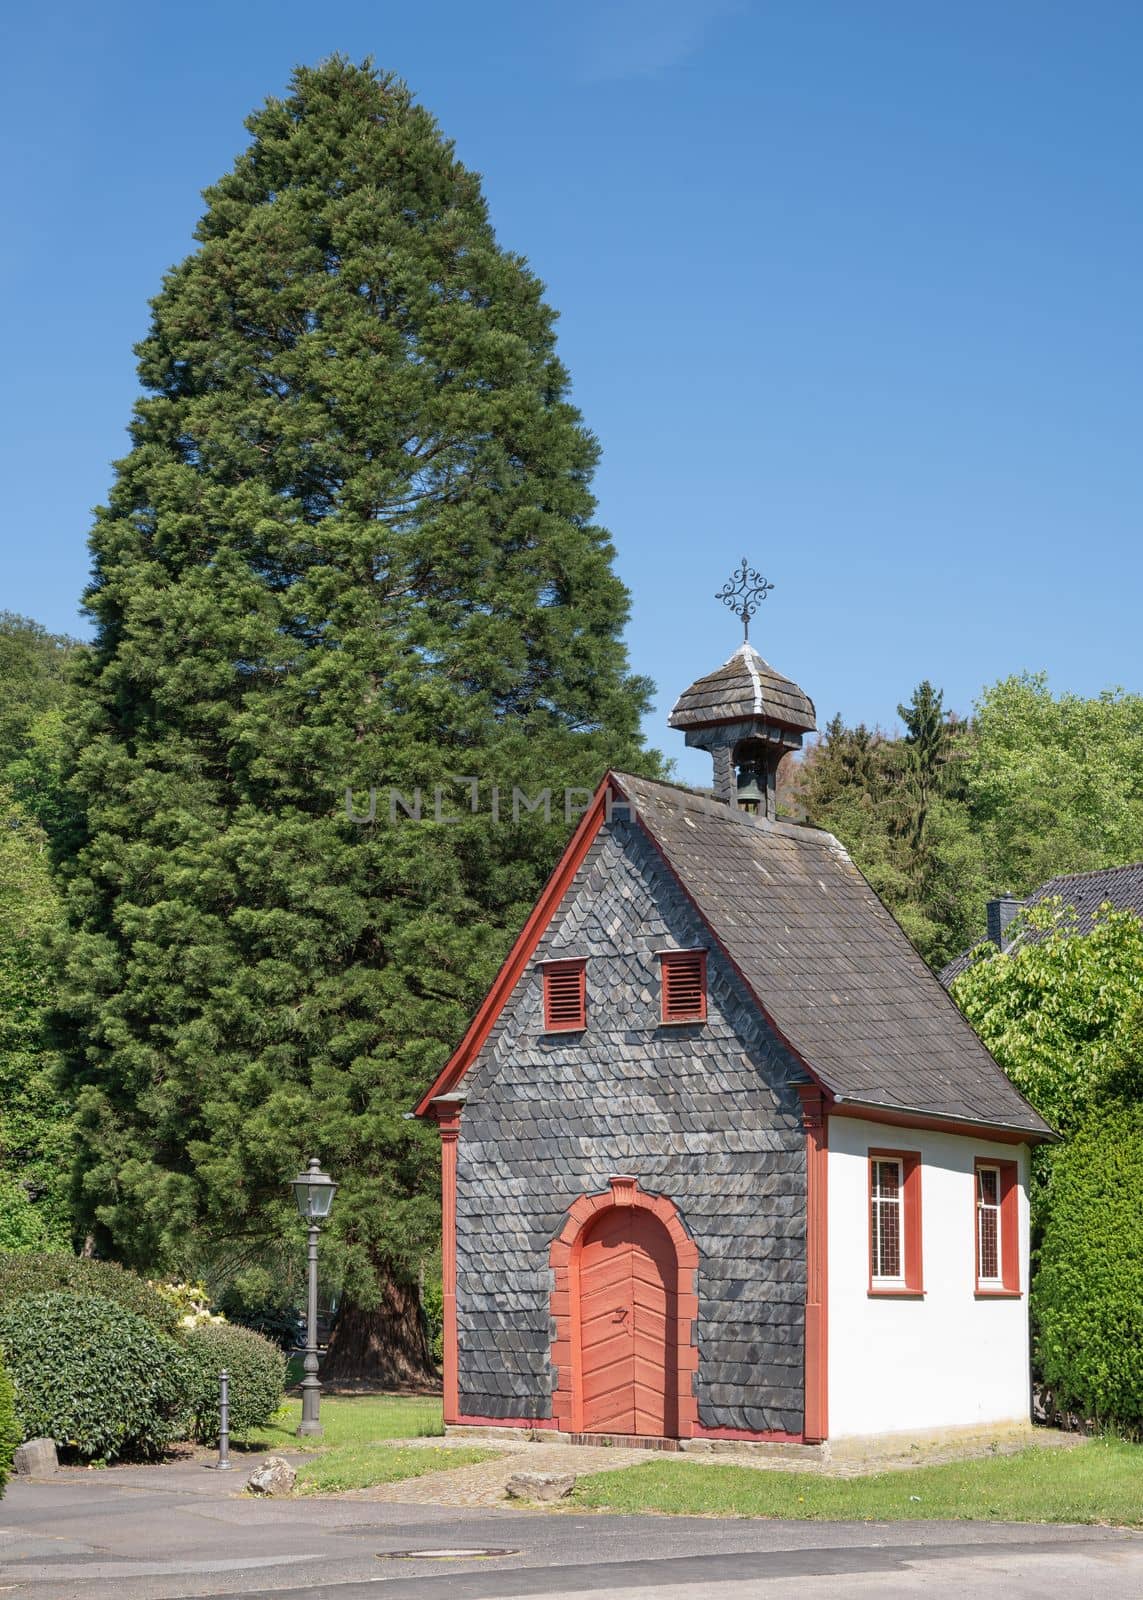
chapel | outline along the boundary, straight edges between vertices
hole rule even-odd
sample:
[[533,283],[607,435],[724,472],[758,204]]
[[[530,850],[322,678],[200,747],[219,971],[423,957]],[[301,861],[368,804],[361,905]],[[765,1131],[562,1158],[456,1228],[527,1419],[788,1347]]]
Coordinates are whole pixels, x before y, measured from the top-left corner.
[[1030,1147],[1055,1135],[1008,1080],[834,836],[776,815],[777,767],[817,726],[812,699],[744,642],[726,662],[679,695],[669,725],[713,758],[712,787],[703,792],[618,772],[607,772],[465,1036],[415,1110],[438,1124],[442,1142],[445,1424],[526,1428],[582,1439],[639,1439],[682,1448],[701,1440],[807,1442],[1029,1420],[1028,1185]]

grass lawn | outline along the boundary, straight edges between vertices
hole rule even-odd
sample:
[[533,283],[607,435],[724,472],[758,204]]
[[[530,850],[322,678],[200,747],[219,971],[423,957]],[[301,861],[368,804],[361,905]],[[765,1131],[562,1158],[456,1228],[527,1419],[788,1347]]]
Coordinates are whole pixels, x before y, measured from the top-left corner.
[[1016,1455],[959,1462],[848,1479],[667,1459],[589,1476],[578,1483],[572,1499],[580,1506],[613,1511],[855,1521],[918,1519],[1098,1523],[1143,1526],[1143,1448],[1112,1440],[1097,1440],[1076,1448],[1031,1448]]
[[345,1489],[360,1488],[469,1465],[499,1454],[494,1448],[458,1447],[438,1450],[394,1447],[391,1440],[439,1436],[444,1432],[440,1397],[367,1396],[325,1396],[321,1403],[321,1418],[325,1432],[321,1439],[300,1439],[295,1435],[301,1413],[300,1400],[287,1401],[281,1417],[270,1426],[235,1441],[236,1448],[244,1451],[303,1450],[316,1453],[316,1459],[299,1470],[297,1488],[302,1493],[334,1492]]
[[476,1464],[503,1453],[493,1449],[471,1446],[443,1448],[403,1447],[383,1443],[373,1445],[343,1446],[324,1453],[298,1471],[297,1492],[312,1494],[368,1487]]
[[335,1448],[366,1445],[382,1441],[444,1435],[442,1403],[440,1396],[354,1395],[321,1397],[320,1412],[324,1433],[322,1439],[300,1439],[295,1436],[301,1415],[301,1399],[287,1400],[278,1421],[237,1442],[243,1447],[263,1451],[273,1448],[327,1451]]

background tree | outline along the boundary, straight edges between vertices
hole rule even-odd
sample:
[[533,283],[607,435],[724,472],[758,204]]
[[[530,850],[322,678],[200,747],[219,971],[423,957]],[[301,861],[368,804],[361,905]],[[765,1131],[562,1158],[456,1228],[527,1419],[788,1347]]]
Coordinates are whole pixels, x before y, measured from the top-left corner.
[[[290,93],[250,117],[251,144],[207,197],[195,253],[168,274],[138,359],[143,389],[109,505],[97,514],[88,605],[98,633],[81,678],[83,718],[71,785],[84,814],[68,876],[67,1066],[81,1133],[75,1205],[103,1248],[145,1267],[176,1266],[201,1241],[293,1236],[284,1179],[317,1152],[342,1181],[328,1243],[346,1292],[328,1372],[365,1371],[384,1381],[423,1375],[429,1363],[413,1285],[438,1231],[436,1140],[404,1116],[459,1036],[566,835],[560,790],[595,783],[609,763],[649,769],[637,732],[649,686],[629,675],[620,638],[628,607],[589,488],[598,448],[572,405],[540,284],[521,258],[497,246],[477,180],[398,80],[336,58],[295,73]],[[554,817],[512,813],[513,787],[533,793],[548,784],[558,793]],[[388,819],[388,786],[427,795],[421,821]],[[346,819],[346,789],[366,817],[368,786],[381,790],[371,826]],[[476,815],[454,774],[480,779]],[[457,822],[433,822],[434,788]]]
[[1022,895],[1054,876],[1143,860],[1143,696],[1111,690],[1089,700],[1072,694],[1052,695],[1045,674],[1008,677],[985,690],[977,708],[971,754],[966,766],[967,805],[982,837],[994,888],[1008,888]]
[[71,1238],[67,1183],[70,1144],[67,1106],[63,1103],[56,1077],[58,1062],[49,1037],[49,1018],[56,990],[48,945],[60,930],[60,909],[50,869],[49,839],[45,827],[61,820],[59,763],[69,660],[78,648],[74,639],[50,634],[31,619],[0,612],[0,1250],[64,1248]]
[[981,848],[963,797],[963,764],[971,731],[965,724],[950,723],[939,694],[926,680],[900,710],[908,732],[903,740],[861,725],[851,729],[835,716],[790,779],[796,805],[812,822],[836,834],[925,958],[937,968],[976,939],[986,896]]
[[915,690],[908,705],[898,705],[898,714],[904,724],[907,765],[914,801],[908,829],[909,842],[918,858],[923,854],[926,824],[934,796],[938,793],[949,740],[946,714],[943,709],[943,691],[935,691],[927,678]]
[[860,726],[848,729],[838,716],[784,779],[791,810],[836,833],[928,961],[937,968],[982,937],[987,899],[1006,889],[1022,897],[1055,875],[1143,860],[1143,697],[1113,691],[1088,699],[1066,694],[1054,698],[1043,675],[1009,677],[985,689],[970,722],[944,711],[942,694],[926,679],[898,709],[905,733],[898,738]]

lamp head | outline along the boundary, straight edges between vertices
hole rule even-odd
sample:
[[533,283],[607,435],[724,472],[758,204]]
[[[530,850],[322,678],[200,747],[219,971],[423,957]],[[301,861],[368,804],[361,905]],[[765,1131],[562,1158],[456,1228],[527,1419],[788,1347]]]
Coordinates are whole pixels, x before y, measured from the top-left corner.
[[307,1170],[291,1182],[300,1215],[309,1223],[319,1223],[329,1216],[337,1185],[328,1175],[321,1171],[317,1158],[311,1158]]

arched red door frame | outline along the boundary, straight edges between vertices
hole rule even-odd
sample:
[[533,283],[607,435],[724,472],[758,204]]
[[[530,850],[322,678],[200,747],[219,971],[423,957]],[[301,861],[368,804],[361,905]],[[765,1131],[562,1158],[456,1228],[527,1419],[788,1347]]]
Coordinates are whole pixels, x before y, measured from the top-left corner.
[[693,1437],[699,1423],[694,1379],[698,1368],[697,1329],[698,1306],[697,1289],[698,1251],[673,1203],[665,1197],[645,1194],[634,1177],[612,1177],[608,1192],[582,1196],[572,1205],[562,1228],[550,1246],[549,1261],[555,1275],[550,1310],[556,1332],[551,1356],[556,1373],[551,1412],[558,1429],[575,1434],[583,1432],[583,1401],[579,1319],[579,1260],[586,1228],[601,1212],[611,1207],[632,1206],[647,1210],[665,1227],[675,1251],[677,1278],[677,1335],[678,1433],[681,1438]]

